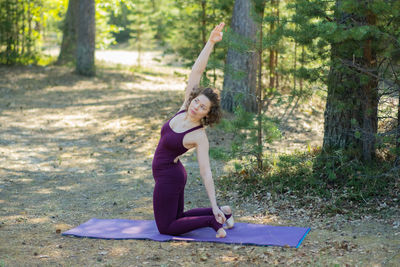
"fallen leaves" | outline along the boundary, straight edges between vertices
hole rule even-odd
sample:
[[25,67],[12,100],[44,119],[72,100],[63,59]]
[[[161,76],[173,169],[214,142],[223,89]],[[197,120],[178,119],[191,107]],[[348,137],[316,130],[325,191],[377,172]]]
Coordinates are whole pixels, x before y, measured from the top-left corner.
[[[81,78],[70,73],[69,69],[51,68],[51,76],[42,78],[56,80],[58,87],[46,86],[44,91],[38,89],[34,95],[8,94],[7,101],[16,107],[23,106],[25,110],[31,110],[28,117],[14,111],[0,114],[5,129],[11,124],[10,135],[3,135],[5,141],[13,141],[3,155],[8,163],[16,162],[10,155],[17,157],[21,166],[6,166],[1,191],[8,203],[0,202],[5,213],[13,216],[2,215],[0,224],[5,242],[0,244],[0,249],[5,265],[38,265],[47,259],[54,260],[54,265],[79,266],[107,265],[118,266],[140,265],[161,266],[192,266],[196,265],[217,266],[223,264],[241,266],[270,266],[275,265],[312,266],[354,265],[369,260],[381,263],[387,258],[394,262],[398,257],[391,259],[398,251],[400,231],[397,200],[380,202],[378,213],[367,216],[357,216],[358,207],[346,208],[346,214],[332,215],[320,212],[327,209],[333,204],[318,197],[305,195],[300,197],[289,193],[277,196],[273,192],[241,199],[236,191],[224,194],[227,204],[232,205],[239,222],[297,226],[308,226],[313,229],[298,249],[285,247],[260,247],[222,244],[173,242],[163,243],[138,240],[104,240],[65,238],[58,234],[82,222],[86,217],[105,216],[113,218],[122,216],[119,212],[126,218],[152,219],[152,199],[151,155],[154,151],[162,121],[172,113],[180,93],[165,91],[149,92],[132,88],[127,91],[110,93],[108,85],[99,78],[97,82],[86,80],[87,89],[82,87]],[[188,176],[186,207],[196,207],[209,205],[206,193],[194,178],[198,172],[197,162],[189,156],[184,161]],[[33,193],[32,188],[47,187],[55,190],[56,194],[45,194]],[[225,164],[215,161],[212,170],[218,175],[222,175]],[[48,213],[52,222],[32,220],[32,216],[42,216]],[[101,127],[113,121],[120,125],[107,131]],[[160,111],[150,123],[146,121],[154,111],[155,103]],[[51,161],[57,168],[57,176],[46,164]],[[31,70],[21,69],[12,73],[32,74]],[[70,115],[70,125],[65,125],[64,115]],[[112,75],[105,70],[113,85],[117,84]],[[221,134],[214,138],[221,144],[229,139],[221,140]],[[48,94],[50,90],[57,90],[59,95]],[[22,183],[20,179],[30,177],[29,182]],[[210,129],[210,143],[214,135]],[[124,122],[134,122],[130,126]],[[30,150],[28,157],[23,156]],[[67,85],[62,79],[68,80]],[[34,80],[33,76],[27,82]]]

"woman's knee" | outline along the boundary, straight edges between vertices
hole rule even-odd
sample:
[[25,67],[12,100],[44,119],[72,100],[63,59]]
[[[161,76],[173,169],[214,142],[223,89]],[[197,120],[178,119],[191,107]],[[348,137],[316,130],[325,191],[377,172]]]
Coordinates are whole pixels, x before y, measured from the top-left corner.
[[169,235],[174,235],[177,234],[173,231],[172,231],[167,227],[159,227],[158,229],[160,233],[160,234]]

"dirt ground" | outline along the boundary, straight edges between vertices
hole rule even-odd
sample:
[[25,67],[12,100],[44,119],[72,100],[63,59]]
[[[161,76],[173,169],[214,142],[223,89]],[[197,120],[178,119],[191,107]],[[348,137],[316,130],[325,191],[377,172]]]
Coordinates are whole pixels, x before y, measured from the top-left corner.
[[[311,231],[299,248],[263,247],[191,242],[158,242],[139,240],[111,240],[83,239],[61,236],[60,232],[74,227],[92,218],[152,219],[152,187],[151,162],[162,124],[177,111],[183,99],[184,79],[181,74],[189,74],[187,69],[164,65],[158,61],[152,61],[143,71],[134,73],[118,65],[108,68],[100,67],[96,78],[86,78],[73,74],[71,69],[64,67],[0,67],[0,266],[191,266],[195,265],[214,266],[228,265],[239,266],[268,266],[272,265],[313,266],[400,266],[400,219],[397,199],[379,204],[379,211],[369,215],[351,216],[340,214],[322,217],[312,204],[299,209],[294,203],[298,200],[289,195],[263,202],[255,200],[239,201],[233,192],[219,204],[232,204],[237,222],[247,222],[306,227],[311,227]],[[284,139],[271,145],[271,152],[287,152],[296,149],[306,149],[307,145],[320,145],[322,137],[322,105],[309,103],[299,107],[281,127],[285,133]],[[182,160],[189,174],[186,192],[186,208],[209,205],[200,177],[194,152],[190,152]],[[214,179],[224,174],[230,166],[212,159]],[[208,129],[211,146],[216,145],[222,133],[215,129]],[[285,111],[277,109],[275,113],[283,115]]]

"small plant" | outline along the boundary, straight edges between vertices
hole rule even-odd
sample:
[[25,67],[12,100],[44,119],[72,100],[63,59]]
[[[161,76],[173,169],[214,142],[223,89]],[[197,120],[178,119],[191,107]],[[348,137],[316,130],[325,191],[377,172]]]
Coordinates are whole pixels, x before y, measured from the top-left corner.
[[224,131],[232,134],[233,138],[231,144],[231,150],[228,157],[231,158],[248,158],[250,162],[263,159],[264,155],[262,155],[263,147],[280,138],[281,134],[277,126],[278,121],[270,118],[264,115],[261,115],[262,128],[263,132],[262,139],[262,147],[259,146],[258,141],[258,121],[257,114],[246,112],[239,104],[234,111],[235,118],[231,120],[223,120],[219,127],[223,129]]
[[218,182],[222,190],[238,192],[240,196],[266,196],[271,192],[278,194],[283,194],[289,192],[298,196],[309,195],[321,197],[332,202],[321,212],[330,213],[337,213],[340,208],[357,204],[365,204],[376,198],[395,196],[399,191],[399,177],[397,169],[393,167],[393,162],[385,161],[379,161],[365,165],[362,161],[351,160],[347,152],[339,150],[327,152],[315,147],[306,152],[295,152],[291,154],[284,154],[266,159],[266,168],[262,171],[252,168],[250,164],[248,167],[235,167],[235,171],[221,178]]

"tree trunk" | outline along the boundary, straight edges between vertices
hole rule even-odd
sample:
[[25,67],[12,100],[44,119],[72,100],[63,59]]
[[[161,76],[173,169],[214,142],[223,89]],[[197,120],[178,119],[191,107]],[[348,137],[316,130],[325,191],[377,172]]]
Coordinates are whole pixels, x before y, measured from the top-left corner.
[[[246,111],[253,112],[257,112],[256,87],[257,70],[259,61],[255,47],[251,47],[245,52],[241,52],[231,48],[228,49],[225,74],[223,85],[223,90],[221,94],[221,104],[224,109],[231,112],[237,104],[241,104]],[[257,33],[258,25],[254,20],[254,0],[236,0],[235,2],[231,24],[231,27],[234,35],[237,35],[245,39],[250,40],[253,46],[257,41],[258,37]],[[238,94],[242,94],[243,96],[239,102],[235,99]],[[239,78],[232,72],[240,72],[243,76]]]
[[[22,7],[20,5],[21,3],[17,1],[16,0],[15,18],[16,18],[14,22],[15,24],[14,29],[15,27],[15,33],[16,37],[15,44],[15,53],[18,55],[20,55],[20,29],[19,27],[20,19],[19,19],[21,14],[22,14],[20,9],[24,7],[22,6]],[[23,5],[23,2],[22,4]]]
[[[293,70],[294,68],[293,75],[293,90],[295,93],[296,89],[296,79],[297,61],[297,42],[295,38],[294,43],[294,63]],[[295,34],[297,35],[298,24],[296,22],[295,29]],[[295,13],[297,13],[297,6],[296,4],[296,9]]]
[[95,55],[95,4],[94,0],[79,0],[79,10],[78,14],[79,20],[78,28],[77,51],[77,58],[76,69],[79,74],[87,76],[91,76],[95,75],[95,67],[94,63]]
[[[262,140],[263,136],[262,125],[262,115],[264,100],[264,91],[262,85],[262,66],[261,62],[263,62],[263,34],[262,27],[263,27],[262,23],[259,23],[259,32],[258,47],[257,51],[258,53],[258,57],[260,64],[258,64],[258,75],[257,98],[257,145],[258,149],[257,158],[257,163],[259,170],[263,170],[263,145]],[[259,1],[256,5],[256,11],[259,15],[262,20],[264,14],[265,4],[260,4]]]
[[[301,65],[300,63],[301,69],[304,67],[305,56],[304,45],[302,46],[301,59]],[[301,76],[299,83],[300,91],[304,90],[303,89],[303,79]]]
[[[217,86],[216,85],[217,76],[216,73],[216,66],[217,65],[213,64],[213,87]],[[215,60],[215,56],[217,53],[217,47],[214,47],[212,54],[214,60]],[[213,17],[216,17],[215,12],[215,5],[212,5],[213,11]]]
[[61,45],[60,51],[57,62],[59,65],[68,63],[75,62],[76,56],[77,35],[78,19],[78,14],[79,0],[69,0],[67,12],[64,20],[63,29],[63,37]]
[[[367,83],[363,87],[363,92],[364,97],[363,106],[363,115],[364,113],[363,124],[362,138],[363,146],[363,159],[367,161],[372,160],[375,156],[375,149],[376,137],[378,121],[378,104],[379,100],[378,91],[378,79],[370,77]],[[373,39],[369,39],[364,42],[364,57],[363,64],[367,69],[371,69],[373,73],[378,77],[377,68],[377,61],[376,48],[373,47]],[[366,17],[366,25],[376,25],[376,17],[370,10]]]
[[[158,16],[157,17],[153,22],[156,26],[156,32],[154,36],[154,37],[157,41],[162,42],[164,41],[164,34],[162,30],[163,26],[163,21],[162,17]],[[157,0],[151,0],[153,14],[157,14],[159,10],[160,6],[162,6],[162,1]]]
[[141,26],[142,28],[141,19],[139,25],[139,26],[137,30],[137,38],[138,52],[137,65],[140,69],[141,65],[141,58],[142,42],[142,31]]
[[398,83],[397,82],[398,88],[398,94],[399,92],[398,99],[397,122],[397,126],[396,143],[396,160],[400,165],[400,84]]
[[201,26],[202,32],[202,37],[203,47],[205,46],[206,42],[206,37],[207,39],[206,32],[206,19],[207,21],[206,14],[206,0],[201,0],[201,6],[202,10],[201,15],[201,20],[202,28]]
[[13,29],[13,23],[14,19],[12,5],[11,1],[6,1],[5,3],[6,23],[4,23],[4,31],[6,47],[6,53],[5,51],[6,57],[6,64],[8,65],[14,63],[15,63],[15,59],[12,59],[13,51],[12,52],[13,47],[14,39],[13,41],[14,36]]
[[[279,80],[278,63],[278,57],[279,53],[278,48],[278,44],[276,44],[275,49],[275,64],[274,62],[275,68],[274,72],[275,74],[275,87],[278,91],[279,85]],[[279,14],[279,6],[280,0],[276,0],[275,3],[275,8],[276,12],[275,14],[277,22],[277,27],[279,28],[280,21]]]
[[31,3],[28,3],[28,41],[27,48],[28,54],[31,54],[32,52],[33,40],[32,27],[32,23],[33,17],[31,13]]
[[[270,89],[275,88],[275,76],[276,78],[275,71],[275,49],[272,45],[269,50],[269,87]],[[270,36],[273,35],[273,34],[275,30],[275,20],[272,20],[270,24],[270,33],[269,31]],[[272,12],[270,13],[274,14],[275,2],[274,0],[271,0],[271,6]]]
[[[331,49],[331,59],[332,65],[328,77],[328,92],[325,111],[324,114],[324,131],[323,146],[325,149],[334,148],[348,148],[351,146],[360,147],[360,140],[357,139],[355,133],[359,127],[362,120],[362,113],[361,100],[359,97],[361,93],[361,89],[358,82],[352,82],[355,77],[358,81],[358,74],[356,77],[343,66],[339,60],[341,58],[348,58],[347,53],[340,53],[340,44],[332,44]],[[348,85],[353,83],[353,87]]]
[[26,40],[25,27],[25,22],[26,24],[25,17],[26,19],[25,12],[25,5],[23,5],[22,20],[22,24],[21,35],[22,41],[21,39],[22,45],[21,54],[24,55],[25,51]]
[[[361,156],[365,162],[373,159],[375,152],[375,136],[377,132],[377,110],[378,104],[377,79],[370,76],[366,77],[359,72],[359,68],[372,69],[376,69],[376,49],[372,39],[358,41],[352,40],[348,40],[341,43],[335,43],[331,44],[331,60],[332,64],[328,78],[328,93],[325,112],[324,133],[323,148],[328,149],[333,148],[352,149],[355,157]],[[345,24],[349,28],[353,25],[375,25],[375,17],[371,14],[361,17],[354,14],[340,14],[336,14],[337,21]],[[364,55],[356,56],[356,50],[363,47]],[[336,2],[339,6],[341,1]]]

